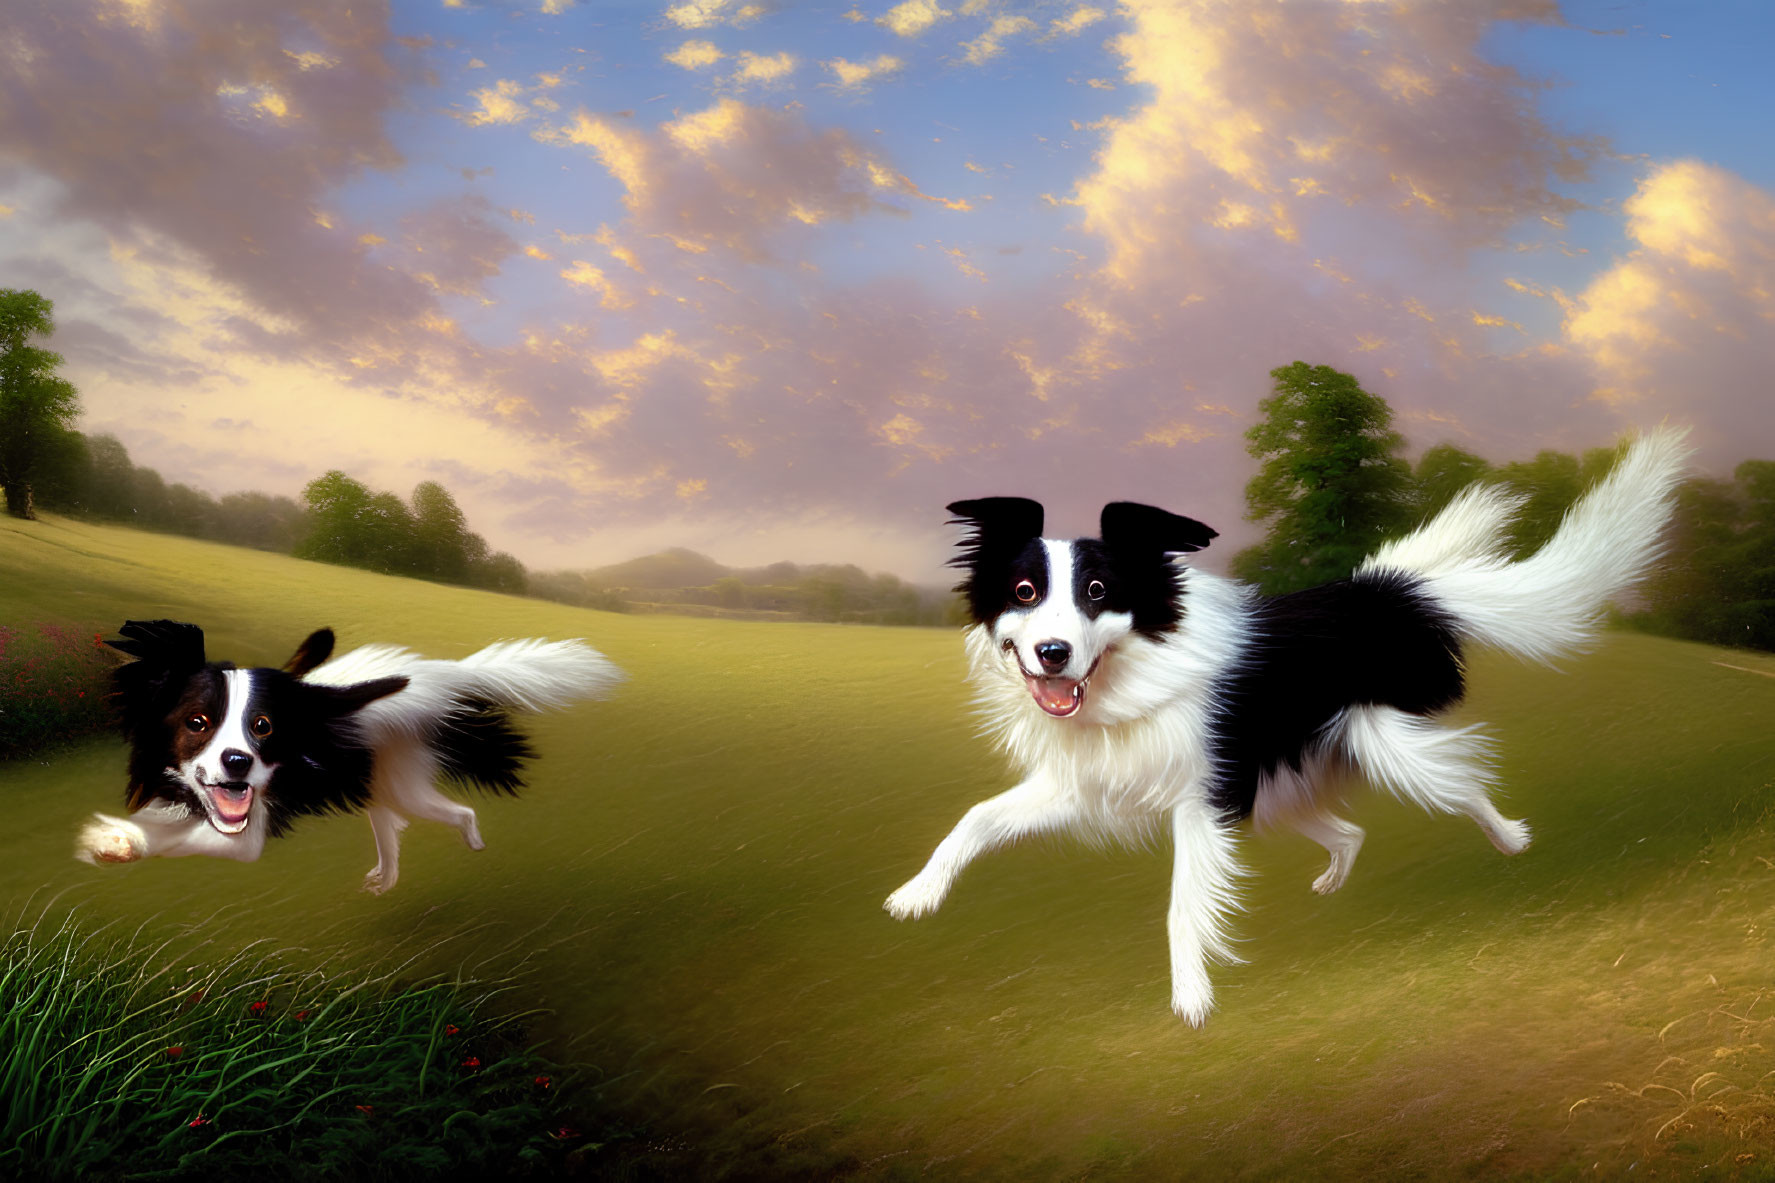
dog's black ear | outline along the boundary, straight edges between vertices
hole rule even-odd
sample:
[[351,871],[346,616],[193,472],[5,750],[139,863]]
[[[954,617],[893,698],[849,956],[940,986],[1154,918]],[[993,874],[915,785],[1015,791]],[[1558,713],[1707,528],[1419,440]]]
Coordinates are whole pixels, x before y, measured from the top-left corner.
[[950,560],[950,566],[975,567],[981,555],[989,551],[1018,551],[1030,540],[1040,536],[1044,520],[1044,510],[1040,503],[1020,497],[993,497],[951,503],[946,508],[952,516],[951,523],[969,527],[969,534],[958,544],[962,552]]
[[344,686],[326,686],[304,683],[317,695],[317,699],[330,714],[341,717],[354,713],[370,703],[404,689],[410,684],[406,676],[392,676]]
[[299,679],[328,660],[334,648],[335,637],[331,629],[323,628],[316,631],[304,640],[282,669]]
[[1107,548],[1124,550],[1141,550],[1166,554],[1194,552],[1206,547],[1218,533],[1201,522],[1153,507],[1131,502],[1115,502],[1104,506],[1100,520],[1101,537]]
[[204,635],[202,630],[193,624],[168,620],[126,621],[119,631],[125,639],[105,641],[107,645],[147,663],[161,666],[173,671],[182,670],[195,671],[205,665]]
[[162,712],[170,704],[166,701],[205,665],[204,634],[196,625],[168,620],[127,621],[119,631],[125,639],[105,642],[110,646],[137,659],[117,667],[112,674],[113,693],[112,702],[127,733]]

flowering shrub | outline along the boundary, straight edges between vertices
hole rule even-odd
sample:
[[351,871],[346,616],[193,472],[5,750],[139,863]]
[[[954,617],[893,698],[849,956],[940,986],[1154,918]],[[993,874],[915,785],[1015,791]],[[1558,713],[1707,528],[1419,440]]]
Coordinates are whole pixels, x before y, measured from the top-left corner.
[[107,728],[112,721],[108,704],[109,676],[117,660],[100,635],[49,622],[29,626],[0,624],[0,760],[18,757],[34,750],[90,735]]

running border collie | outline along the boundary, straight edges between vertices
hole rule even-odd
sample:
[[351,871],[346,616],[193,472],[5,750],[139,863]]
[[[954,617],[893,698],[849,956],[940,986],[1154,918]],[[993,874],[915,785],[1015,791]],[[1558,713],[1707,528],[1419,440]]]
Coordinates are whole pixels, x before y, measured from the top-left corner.
[[484,849],[474,810],[441,794],[434,785],[439,778],[515,796],[525,761],[535,755],[510,713],[561,708],[579,699],[600,697],[623,678],[620,671],[582,641],[519,640],[496,643],[460,661],[428,660],[397,647],[365,646],[330,661],[335,635],[325,628],[310,635],[283,669],[237,669],[231,663],[206,661],[203,631],[193,624],[164,620],[127,622],[111,645],[136,659],[115,671],[113,698],[130,750],[126,819],[97,813],[77,839],[76,856],[91,863],[129,862],[153,856],[203,855],[252,862],[300,816],[338,811],[368,813],[379,857],[363,886],[380,895],[398,880],[400,833],[415,816],[454,825],[472,850]]
[[1471,486],[1419,531],[1381,547],[1344,581],[1268,598],[1245,585],[1170,561],[1208,545],[1216,532],[1192,519],[1124,501],[1103,508],[1099,539],[1043,539],[1043,507],[1021,497],[960,501],[947,508],[968,531],[954,560],[972,619],[965,645],[989,733],[1023,776],[1017,787],[975,805],[884,907],[901,920],[937,910],[960,873],[976,856],[1029,835],[1060,830],[1136,842],[1168,824],[1176,857],[1168,916],[1173,1011],[1199,1027],[1213,1006],[1208,960],[1235,962],[1227,922],[1238,905],[1237,822],[1292,827],[1327,848],[1331,862],[1312,887],[1327,894],[1345,883],[1365,834],[1332,810],[1356,776],[1432,811],[1465,814],[1507,855],[1526,848],[1530,830],[1493,806],[1489,744],[1476,726],[1451,727],[1440,720],[1464,695],[1463,645],[1478,642],[1543,664],[1580,650],[1596,633],[1604,603],[1632,586],[1655,561],[1687,455],[1683,431],[1661,430],[1634,440],[1610,475],[1572,506],[1553,539],[1522,562],[1501,557],[1503,534],[1522,501],[1499,487]]

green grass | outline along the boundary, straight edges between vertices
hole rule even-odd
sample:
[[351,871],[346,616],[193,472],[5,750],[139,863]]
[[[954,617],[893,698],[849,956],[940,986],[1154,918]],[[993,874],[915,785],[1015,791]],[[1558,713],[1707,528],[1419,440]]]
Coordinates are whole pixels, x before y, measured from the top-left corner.
[[327,939],[370,967],[389,949],[482,925],[425,967],[446,971],[470,950],[533,949],[526,984],[552,1055],[598,1065],[579,1101],[656,1132],[652,1150],[628,1149],[620,1166],[640,1173],[1032,1177],[1513,1177],[1770,1172],[1775,999],[1769,932],[1775,929],[1775,660],[1623,633],[1560,674],[1479,655],[1465,712],[1499,739],[1507,813],[1530,820],[1536,844],[1504,860],[1472,825],[1363,794],[1351,808],[1371,836],[1345,889],[1323,900],[1307,891],[1324,854],[1294,835],[1256,837],[1241,932],[1247,964],[1216,972],[1220,1008],[1200,1032],[1169,1016],[1164,927],[1168,851],[1090,851],[1070,842],[1033,843],[978,862],[934,918],[897,925],[879,907],[972,802],[1010,783],[968,717],[958,637],[950,632],[612,615],[302,563],[288,558],[52,519],[0,525],[0,620],[57,620],[110,633],[126,617],[174,616],[203,624],[216,657],[276,665],[313,627],[332,625],[345,646],[378,640],[457,657],[498,636],[585,636],[631,674],[615,699],[535,722],[541,757],[526,798],[479,805],[489,850],[473,855],[442,827],[414,825],[397,890],[377,900],[355,890],[375,856],[367,825],[356,817],[308,823],[252,866],[188,859],[95,870],[68,857],[84,813],[118,802],[123,750],[110,741],[0,767],[0,898],[48,890],[120,925],[200,923],[220,951],[272,932],[281,946]]
[[379,969],[329,964],[309,951],[276,948],[266,939],[217,956],[200,926],[158,940],[46,909],[19,917],[0,947],[0,1173],[9,1178],[208,1177],[251,1175],[257,1179],[428,1178],[453,1169],[491,1175],[551,1167],[590,1149],[558,1120],[555,1087],[561,1072],[523,1046],[522,1018],[507,999],[513,981],[413,981],[408,957]]

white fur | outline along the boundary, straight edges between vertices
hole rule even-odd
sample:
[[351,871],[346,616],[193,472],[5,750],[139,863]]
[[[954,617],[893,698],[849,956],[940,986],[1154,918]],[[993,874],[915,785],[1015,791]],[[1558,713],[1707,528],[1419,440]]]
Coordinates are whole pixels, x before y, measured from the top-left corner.
[[[1194,569],[1182,570],[1182,620],[1162,644],[1133,632],[1128,618],[1091,620],[1070,597],[1070,544],[1046,540],[1051,568],[1067,562],[1067,582],[1056,576],[1043,603],[967,630],[966,648],[987,732],[1024,776],[1019,786],[974,806],[934,852],[924,869],[885,901],[888,912],[903,920],[935,911],[972,858],[1032,833],[1062,831],[1137,842],[1166,827],[1174,843],[1175,865],[1168,919],[1173,1011],[1199,1027],[1213,1005],[1207,962],[1234,960],[1228,926],[1241,873],[1233,828],[1216,815],[1209,796],[1218,775],[1210,760],[1219,708],[1214,691],[1235,668],[1252,637],[1252,589]],[[1477,486],[1466,490],[1422,530],[1381,547],[1359,570],[1390,568],[1414,574],[1453,616],[1463,637],[1543,662],[1578,649],[1593,636],[1604,602],[1632,586],[1655,559],[1686,455],[1680,431],[1659,431],[1637,440],[1610,476],[1576,503],[1547,547],[1521,563],[1502,558],[1503,532],[1522,503],[1513,493]],[[1363,830],[1331,811],[1347,782],[1356,775],[1428,810],[1468,815],[1506,855],[1525,849],[1530,832],[1493,806],[1489,745],[1475,727],[1453,728],[1385,706],[1345,709],[1322,730],[1298,774],[1285,767],[1258,784],[1253,820],[1260,827],[1287,825],[1326,847],[1331,861],[1312,889],[1325,894],[1343,886],[1362,844]],[[1033,644],[1062,639],[1074,648],[1065,676],[1079,679],[1095,664],[1083,702],[1071,716],[1051,717],[1033,702],[1024,674],[1035,672]]]
[[[364,706],[353,717],[375,756],[368,813],[379,859],[364,881],[366,890],[379,894],[394,886],[399,876],[399,834],[413,817],[454,825],[472,850],[484,848],[475,812],[436,790],[437,760],[426,741],[439,721],[467,697],[526,712],[563,708],[580,699],[601,697],[622,680],[622,672],[583,642],[528,639],[495,643],[459,661],[433,660],[390,646],[364,646],[311,670],[305,680],[325,685],[346,686],[390,676],[408,677],[408,687]],[[76,855],[87,862],[124,862],[152,856],[206,855],[253,862],[262,853],[266,837],[265,813],[256,800],[247,826],[240,834],[222,834],[203,817],[180,806],[158,801],[124,819],[97,814],[78,839]],[[204,750],[221,752],[220,738]]]

